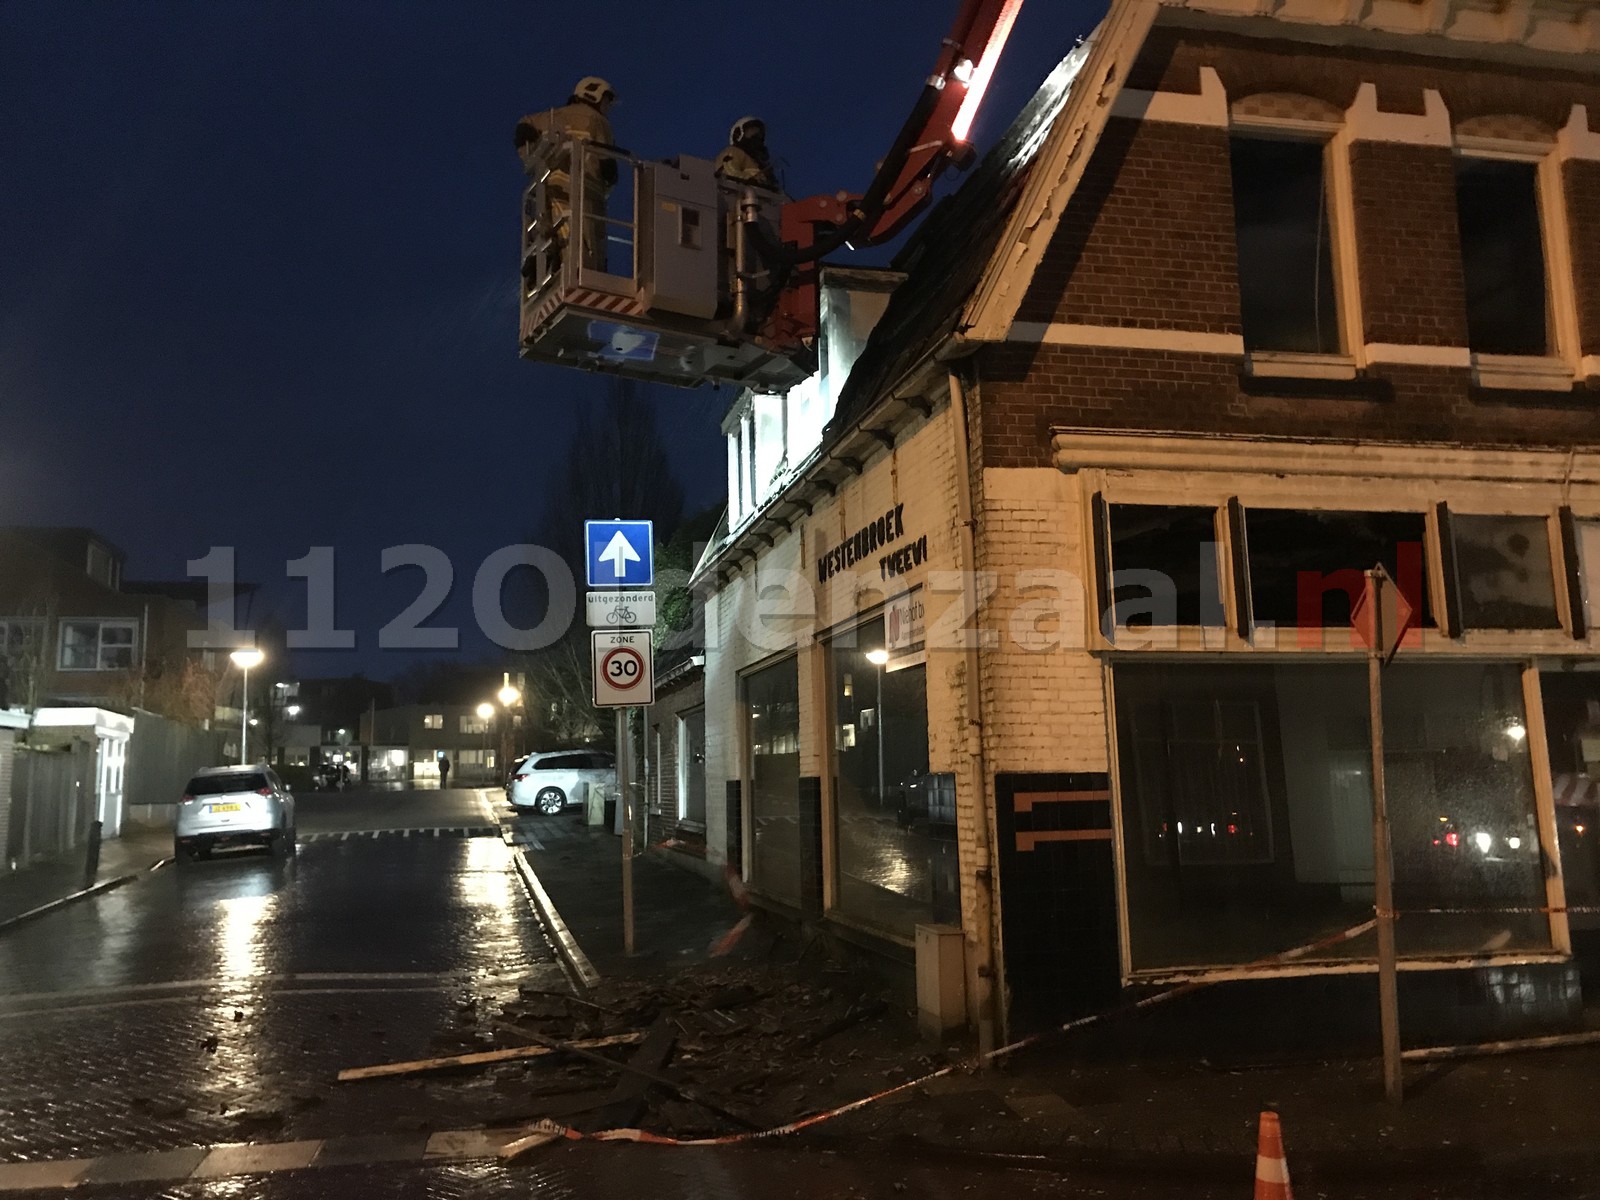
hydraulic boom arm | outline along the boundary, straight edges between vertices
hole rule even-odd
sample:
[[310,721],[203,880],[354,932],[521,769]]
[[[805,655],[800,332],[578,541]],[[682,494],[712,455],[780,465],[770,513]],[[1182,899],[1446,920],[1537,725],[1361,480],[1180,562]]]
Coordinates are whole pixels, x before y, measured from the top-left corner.
[[971,128],[1024,0],[965,0],[913,110],[864,194],[819,195],[788,203],[782,213],[782,247],[769,248],[769,255],[795,269],[763,331],[776,344],[807,342],[814,336],[817,307],[815,263],[846,244],[861,248],[891,240],[918,216],[931,199],[933,183],[950,163],[965,168],[972,160]]

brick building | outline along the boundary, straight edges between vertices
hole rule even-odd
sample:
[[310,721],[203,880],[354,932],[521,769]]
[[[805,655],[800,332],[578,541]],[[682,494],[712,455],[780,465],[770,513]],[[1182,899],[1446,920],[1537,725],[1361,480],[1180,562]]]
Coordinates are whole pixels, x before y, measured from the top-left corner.
[[[29,707],[47,704],[129,706],[169,698],[187,661],[204,659],[207,667],[217,669],[233,644],[224,641],[214,650],[191,650],[191,635],[207,630],[206,587],[189,581],[141,582],[124,579],[124,552],[93,531],[84,528],[0,527],[0,672],[12,703]],[[195,716],[207,721],[212,715],[209,702]]]
[[696,570],[704,603],[708,856],[739,864],[762,903],[908,966],[921,923],[959,925],[966,945],[967,1015],[986,1033],[1107,1006],[1128,986],[1204,977],[1349,1000],[1371,986],[1372,935],[1282,959],[1372,916],[1374,868],[1364,646],[1349,632],[1352,574],[1383,561],[1419,612],[1421,627],[1385,675],[1385,733],[1404,1005],[1433,1032],[1462,1024],[1571,1019],[1590,916],[1563,909],[1596,899],[1593,772],[1600,744],[1600,200],[1600,3],[1114,1],[1090,39],[1071,51],[994,150],[928,218],[889,272],[827,275],[819,373],[784,396],[743,395],[729,416],[730,528]]
[[359,734],[359,742],[367,748],[369,777],[376,782],[440,780],[439,757],[449,757],[452,779],[459,785],[502,782],[497,766],[500,731],[494,719],[478,716],[476,705],[416,704],[376,710],[361,717],[359,728],[348,732]]

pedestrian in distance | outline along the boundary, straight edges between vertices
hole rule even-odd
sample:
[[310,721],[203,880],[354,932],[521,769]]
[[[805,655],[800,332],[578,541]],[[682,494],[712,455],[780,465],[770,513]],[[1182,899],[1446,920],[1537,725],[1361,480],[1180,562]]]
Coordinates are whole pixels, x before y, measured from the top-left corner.
[[441,755],[438,761],[438,765],[440,780],[440,789],[442,790],[448,787],[448,779],[451,768],[451,761],[447,755]]

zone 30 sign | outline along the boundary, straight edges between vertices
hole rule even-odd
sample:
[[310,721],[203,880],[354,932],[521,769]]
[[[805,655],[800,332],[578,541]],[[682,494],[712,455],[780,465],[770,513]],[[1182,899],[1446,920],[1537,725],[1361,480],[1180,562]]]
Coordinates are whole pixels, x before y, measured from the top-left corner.
[[596,707],[626,707],[652,704],[654,700],[653,653],[650,630],[597,631],[592,634],[592,679],[593,699]]

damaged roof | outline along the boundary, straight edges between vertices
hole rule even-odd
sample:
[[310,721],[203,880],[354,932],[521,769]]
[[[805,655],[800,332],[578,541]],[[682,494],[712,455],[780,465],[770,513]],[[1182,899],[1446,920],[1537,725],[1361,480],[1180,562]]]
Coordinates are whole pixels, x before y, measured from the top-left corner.
[[856,421],[920,360],[953,331],[963,309],[991,260],[1039,151],[1065,105],[1093,45],[1093,37],[1074,48],[1052,72],[999,141],[959,187],[936,206],[894,260],[893,267],[906,273],[905,282],[897,289],[844,386],[824,441]]

